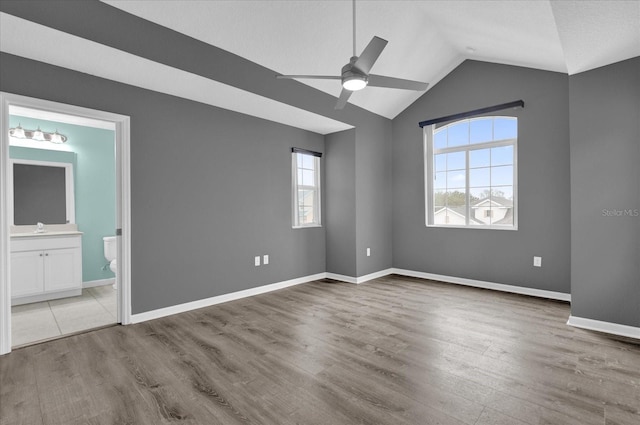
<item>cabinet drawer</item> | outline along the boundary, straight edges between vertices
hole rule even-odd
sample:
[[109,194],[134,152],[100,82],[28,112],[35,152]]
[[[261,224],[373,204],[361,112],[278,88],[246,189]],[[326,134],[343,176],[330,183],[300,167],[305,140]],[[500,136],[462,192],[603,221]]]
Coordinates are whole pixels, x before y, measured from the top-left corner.
[[81,247],[81,235],[75,235],[73,236],[57,236],[53,237],[35,236],[32,238],[13,238],[10,242],[10,248],[11,252],[31,251],[52,249],[75,248]]

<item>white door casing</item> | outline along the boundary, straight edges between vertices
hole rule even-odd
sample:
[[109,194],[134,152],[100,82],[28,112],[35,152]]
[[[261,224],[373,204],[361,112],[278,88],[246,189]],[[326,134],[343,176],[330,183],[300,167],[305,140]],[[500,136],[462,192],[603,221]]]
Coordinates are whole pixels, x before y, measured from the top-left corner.
[[118,238],[118,268],[117,272],[118,298],[118,322],[126,325],[131,323],[131,265],[130,257],[131,247],[130,173],[130,118],[127,116],[28,97],[10,93],[0,92],[0,174],[1,178],[0,193],[0,355],[11,352],[11,286],[10,281],[11,271],[10,242],[8,213],[11,203],[8,197],[7,181],[11,181],[9,162],[9,116],[11,107],[19,107],[63,114],[113,123],[115,130],[116,164],[116,227],[122,233]]

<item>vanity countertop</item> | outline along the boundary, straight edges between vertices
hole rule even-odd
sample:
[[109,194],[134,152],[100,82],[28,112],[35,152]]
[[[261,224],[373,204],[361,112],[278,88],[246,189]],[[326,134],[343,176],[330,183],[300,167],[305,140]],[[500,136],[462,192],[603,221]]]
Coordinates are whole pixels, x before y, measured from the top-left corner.
[[77,224],[54,224],[46,225],[45,223],[43,232],[37,232],[37,226],[32,225],[18,226],[10,226],[10,238],[40,238],[45,237],[66,236],[81,235],[84,233],[80,231],[79,232]]

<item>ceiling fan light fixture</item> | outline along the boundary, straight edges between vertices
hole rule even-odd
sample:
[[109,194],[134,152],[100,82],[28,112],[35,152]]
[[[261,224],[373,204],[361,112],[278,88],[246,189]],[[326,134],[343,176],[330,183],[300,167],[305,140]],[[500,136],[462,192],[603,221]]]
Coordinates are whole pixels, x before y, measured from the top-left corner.
[[366,76],[357,75],[353,75],[348,77],[343,78],[342,85],[345,90],[353,91],[357,91],[362,89],[366,87],[368,83]]

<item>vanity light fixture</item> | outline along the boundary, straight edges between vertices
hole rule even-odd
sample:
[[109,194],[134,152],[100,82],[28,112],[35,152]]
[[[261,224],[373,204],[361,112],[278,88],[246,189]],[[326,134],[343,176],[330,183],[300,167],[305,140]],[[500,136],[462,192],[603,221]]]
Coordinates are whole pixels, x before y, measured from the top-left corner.
[[9,134],[14,137],[17,138],[23,139],[26,138],[26,135],[24,130],[19,123],[18,127],[14,128],[15,129],[10,129]]
[[66,141],[66,137],[57,132],[57,128],[56,131],[52,134],[51,135],[50,143],[60,144],[64,143]]
[[30,137],[34,140],[41,141],[45,141],[44,133],[41,130],[39,126],[32,134],[32,137]]
[[9,129],[9,135],[12,137],[22,139],[30,139],[38,141],[47,141],[52,143],[59,144],[65,143],[68,139],[65,135],[59,133],[57,130],[53,133],[44,131],[42,131],[39,126],[36,130],[30,130],[22,128],[20,123],[17,127]]

